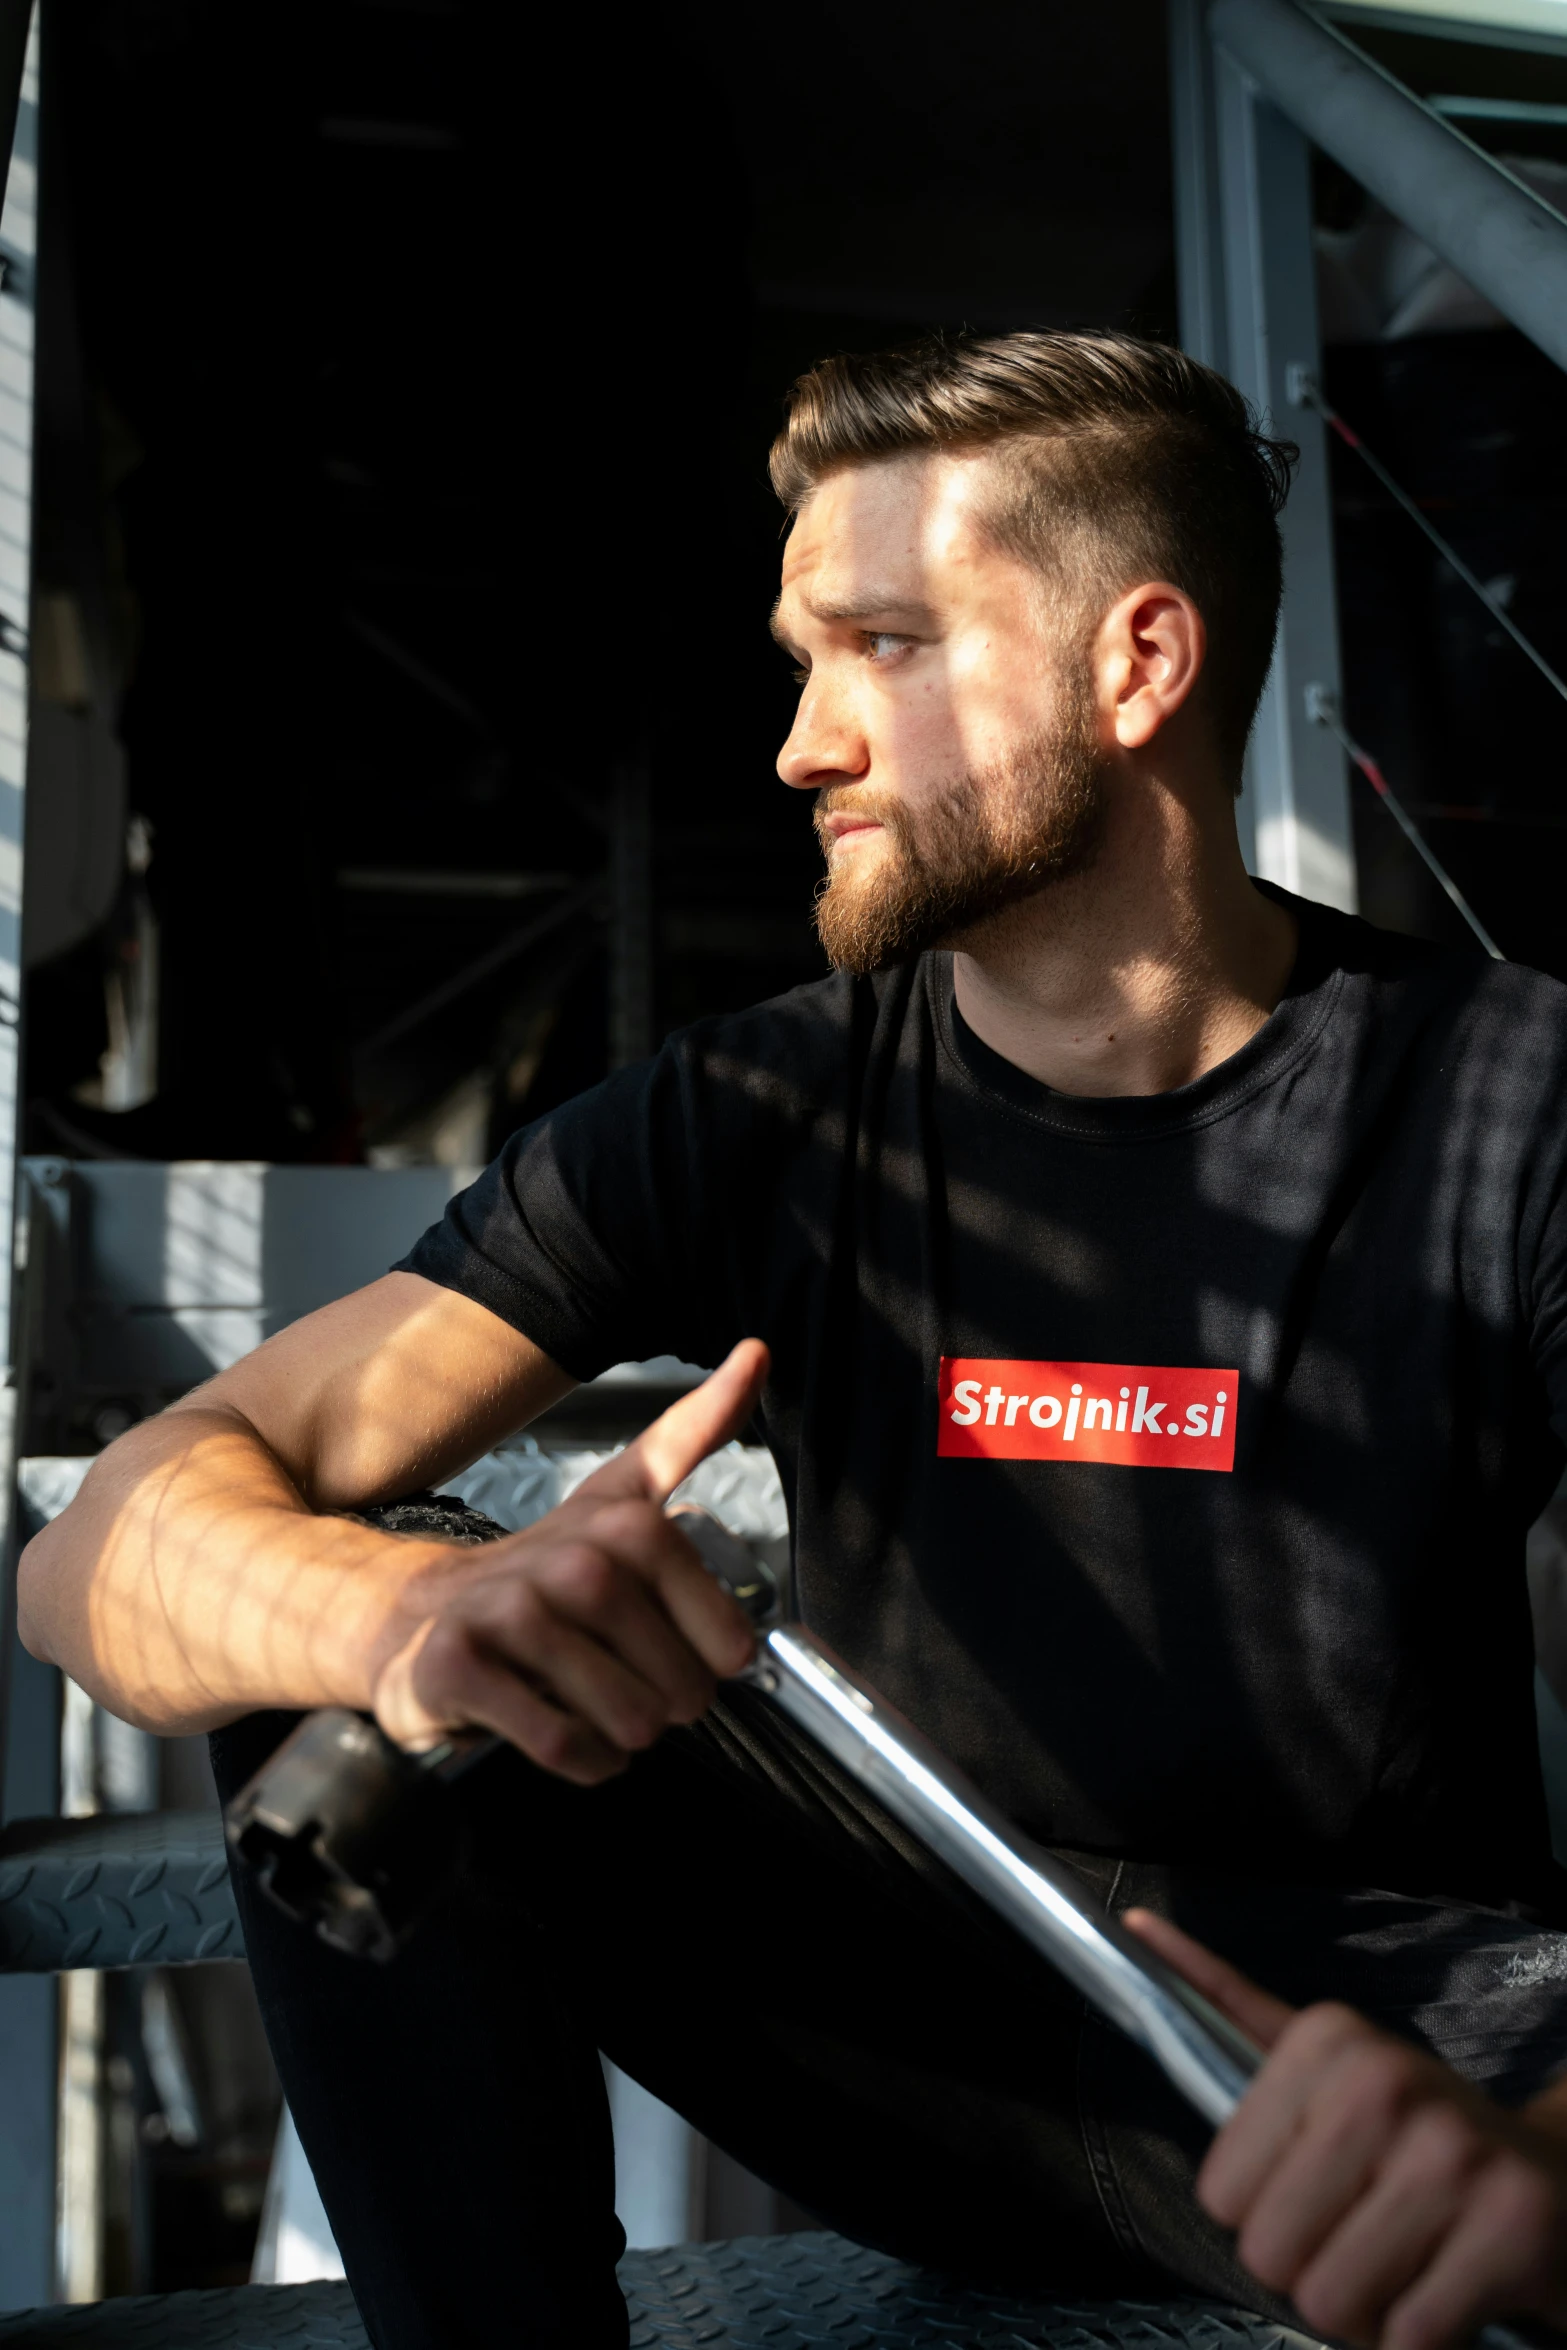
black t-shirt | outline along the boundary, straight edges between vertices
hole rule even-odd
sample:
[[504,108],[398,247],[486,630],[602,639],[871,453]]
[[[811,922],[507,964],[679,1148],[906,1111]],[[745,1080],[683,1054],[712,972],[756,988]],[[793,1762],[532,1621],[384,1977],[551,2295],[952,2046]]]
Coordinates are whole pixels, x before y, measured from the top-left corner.
[[949,957],[936,953],[869,982],[837,976],[673,1036],[658,1055],[523,1129],[403,1264],[488,1306],[583,1380],[617,1360],[669,1353],[711,1365],[745,1334],[773,1349],[761,1420],[789,1501],[802,1615],[1036,1837],[1088,1850],[1558,1908],[1537,1760],[1523,1538],[1559,1476],[1567,1410],[1567,989],[1533,972],[1408,941],[1292,899],[1302,930],[1295,974],[1274,1015],[1241,1051],[1193,1084],[1155,1097],[1092,1099],[1055,1094],[987,1049],[956,1013]]

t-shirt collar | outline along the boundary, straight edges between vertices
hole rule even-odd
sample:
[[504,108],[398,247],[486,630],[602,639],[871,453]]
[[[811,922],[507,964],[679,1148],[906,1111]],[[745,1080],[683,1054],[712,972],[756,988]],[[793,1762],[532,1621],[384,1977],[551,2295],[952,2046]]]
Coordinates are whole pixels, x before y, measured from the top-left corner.
[[1187,1085],[1154,1095],[1089,1097],[1065,1094],[1032,1077],[985,1044],[964,1021],[955,1001],[951,953],[938,951],[929,958],[933,1008],[941,1043],[965,1082],[995,1102],[1041,1126],[1086,1140],[1141,1139],[1182,1131],[1220,1118],[1275,1080],[1314,1046],[1337,1002],[1344,975],[1336,936],[1342,918],[1329,909],[1261,881],[1254,885],[1295,914],[1299,928],[1296,962],[1277,1007],[1254,1035],[1231,1056]]

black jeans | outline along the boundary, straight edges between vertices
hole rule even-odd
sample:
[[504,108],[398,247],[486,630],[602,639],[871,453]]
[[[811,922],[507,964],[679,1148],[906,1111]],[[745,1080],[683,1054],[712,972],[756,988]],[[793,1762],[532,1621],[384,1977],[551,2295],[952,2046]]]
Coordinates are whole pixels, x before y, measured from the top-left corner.
[[[389,1968],[338,1957],[240,1888],[249,1949],[276,2062],[377,2350],[621,2350],[628,2330],[617,2282],[611,2133],[598,2049],[828,2226],[925,2265],[1015,2290],[1107,2294],[1193,2289],[1282,2316],[1191,2198],[1207,2132],[1160,2076],[809,1744],[749,1693],[735,1693],[696,1730],[672,1735],[607,1787],[577,1791],[504,1754],[466,1781],[474,1854],[457,1887]],[[1417,2039],[1509,2103],[1523,2100],[1567,2062],[1567,1938],[1473,1907],[1175,1871],[1066,1853],[1097,1899],[1118,1913],[1135,1902],[1163,1911],[1290,2000],[1337,1996]],[[230,1795],[288,1726],[275,1714],[237,1725],[212,1740],[220,1791]]]

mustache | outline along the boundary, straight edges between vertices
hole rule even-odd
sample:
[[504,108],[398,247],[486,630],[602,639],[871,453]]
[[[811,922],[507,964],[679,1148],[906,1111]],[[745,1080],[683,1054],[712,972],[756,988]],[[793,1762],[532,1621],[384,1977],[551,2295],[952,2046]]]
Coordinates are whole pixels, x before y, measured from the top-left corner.
[[878,813],[887,795],[874,787],[849,785],[824,787],[815,795],[814,810],[818,817],[847,813],[869,815]]
[[812,819],[818,838],[825,845],[825,825],[834,816],[862,817],[881,823],[896,838],[901,838],[906,830],[906,820],[894,794],[871,786],[846,785],[825,787],[816,793]]

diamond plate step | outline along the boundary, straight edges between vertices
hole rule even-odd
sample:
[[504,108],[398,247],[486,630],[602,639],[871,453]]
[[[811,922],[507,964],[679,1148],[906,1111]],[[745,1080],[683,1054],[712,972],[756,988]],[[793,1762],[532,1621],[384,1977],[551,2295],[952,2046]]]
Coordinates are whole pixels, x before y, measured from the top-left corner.
[[619,2268],[630,2311],[632,2350],[902,2350],[1321,2350],[1313,2338],[1233,2307],[1201,2300],[1088,2302],[1024,2299],[963,2286],[829,2234],[809,2232],[786,2237],[754,2238],[628,2254]]
[[46,1972],[85,1967],[100,1969],[243,1958],[243,1946],[229,1878],[220,1814],[215,1811],[19,1821],[0,1831],[0,1972]]
[[[1084,2302],[1031,2300],[964,2287],[823,2232],[631,2252],[619,2266],[629,2310],[631,2350],[1322,2350],[1313,2338],[1235,2308],[1202,2300]],[[336,2283],[174,2294],[0,2316],[0,2350],[49,2350],[75,2343],[87,2350],[370,2350],[346,2284]]]
[[0,2345],[9,2350],[56,2350],[56,2346],[79,2344],[94,2350],[370,2350],[369,2339],[346,2284],[336,2282],[189,2292],[128,2298],[90,2305],[0,2315]]

